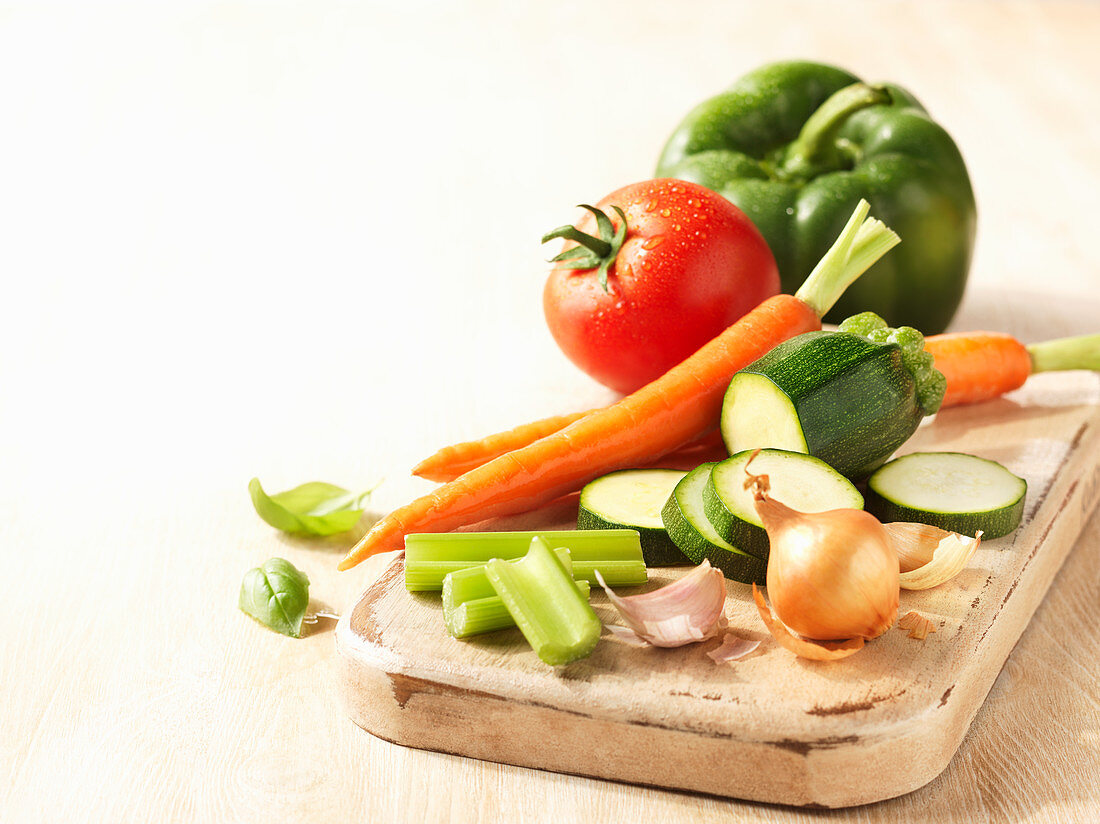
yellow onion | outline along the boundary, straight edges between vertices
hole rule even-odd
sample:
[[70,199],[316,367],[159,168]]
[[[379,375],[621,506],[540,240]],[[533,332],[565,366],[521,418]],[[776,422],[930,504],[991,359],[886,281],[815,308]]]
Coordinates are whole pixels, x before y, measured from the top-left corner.
[[899,560],[886,531],[875,517],[861,510],[841,509],[817,513],[802,513],[768,497],[768,477],[750,475],[746,485],[754,488],[755,506],[771,542],[766,576],[768,593],[775,614],[787,627],[805,638],[826,641],[875,638],[890,628],[896,618],[899,600]]

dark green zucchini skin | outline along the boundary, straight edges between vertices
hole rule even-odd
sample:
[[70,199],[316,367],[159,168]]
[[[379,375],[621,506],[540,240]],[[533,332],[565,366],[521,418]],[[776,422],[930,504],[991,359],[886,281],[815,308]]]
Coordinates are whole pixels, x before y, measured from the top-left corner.
[[705,513],[713,526],[723,539],[766,564],[769,556],[769,541],[766,530],[759,526],[747,522],[731,514],[724,504],[711,478],[704,489],[703,496]]
[[755,583],[761,586],[766,585],[767,561],[745,553],[733,553],[712,544],[707,543],[702,545],[694,545],[683,549],[684,554],[697,565],[707,559],[712,566],[720,570],[725,578],[745,584]]
[[[1007,476],[1014,478],[1020,488],[1018,498],[1009,504],[983,511],[966,511],[962,508],[955,511],[937,511],[908,505],[896,499],[897,493],[892,494],[879,488],[879,473],[872,475],[868,481],[864,507],[884,523],[896,522],[922,523],[967,536],[973,536],[979,529],[983,534],[983,540],[992,540],[1009,534],[1019,526],[1023,517],[1028,486],[1026,481],[1010,472],[999,463],[963,453],[944,452],[940,453],[911,453],[890,463],[895,467],[910,465],[910,461],[935,456],[957,456],[994,465]],[[960,495],[959,506],[965,508],[965,498]]]
[[[644,563],[648,566],[663,566],[688,565],[693,562],[677,547],[664,528],[650,528],[633,525],[627,528],[638,530]],[[578,510],[577,528],[594,530],[621,529],[623,525],[608,520],[582,506]]]
[[[762,586],[766,583],[766,560],[744,552],[732,551],[713,543],[695,527],[682,509],[677,494],[678,486],[669,499],[662,513],[668,536],[691,562],[697,565],[707,559],[712,566],[721,570],[725,578],[748,584],[756,583]],[[681,486],[693,475],[704,472],[708,475],[717,462],[708,462],[700,465],[681,481]]]
[[915,431],[924,415],[918,401],[914,379],[903,363],[900,347],[896,343],[873,342],[855,334],[822,331],[802,334],[778,346],[741,371],[765,376],[790,398],[799,418],[809,454],[821,459],[850,479],[862,479],[884,463]]
[[977,531],[983,531],[982,540],[987,541],[1002,537],[1014,531],[1022,521],[1025,503],[1024,495],[1010,507],[990,512],[966,513],[937,513],[911,507],[891,500],[869,487],[866,496],[866,510],[885,523],[895,522],[922,523],[967,536],[974,536]]

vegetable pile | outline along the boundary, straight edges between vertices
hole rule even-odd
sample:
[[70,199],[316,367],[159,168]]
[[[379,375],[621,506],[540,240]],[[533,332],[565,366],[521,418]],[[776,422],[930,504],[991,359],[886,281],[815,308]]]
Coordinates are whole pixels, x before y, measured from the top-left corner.
[[[869,85],[834,67],[792,61],[763,67],[692,111],[666,144],[655,179],[620,188],[541,240],[564,240],[544,289],[544,310],[551,333],[565,354],[588,375],[627,396],[606,407],[550,417],[436,452],[412,471],[442,486],[379,519],[339,562],[343,571],[378,553],[404,549],[405,588],[440,593],[442,623],[456,640],[517,628],[540,660],[561,667],[591,655],[604,630],[589,598],[598,585],[624,623],[606,628],[620,643],[672,647],[721,638],[708,655],[719,663],[737,660],[759,645],[726,631],[727,581],[748,585],[762,622],[778,645],[805,659],[832,662],[852,655],[896,624],[923,642],[937,627],[911,609],[898,620],[904,592],[944,585],[964,569],[981,543],[1012,533],[1023,517],[1027,483],[993,460],[959,453],[912,453],[892,459],[925,419],[943,409],[997,399],[1040,371],[1100,368],[1100,334],[1027,345],[996,332],[942,333],[961,299],[973,244],[976,212],[966,168],[955,144],[908,92],[894,85]],[[255,478],[249,488],[257,512],[272,526],[294,534],[335,535],[356,526],[365,495],[317,482],[268,497]],[[299,637],[309,598],[307,578],[286,561],[274,559],[245,575],[239,608],[281,633]],[[497,516],[517,514],[580,491],[576,531],[476,533],[451,530]],[[675,582],[650,592],[621,595],[611,588],[644,585],[654,565],[695,565]],[[851,315],[834,331],[821,330],[830,313]],[[688,470],[656,466],[674,458]]]
[[[888,459],[948,397],[958,404],[998,395],[1019,379],[1019,365],[1005,368],[1009,377],[966,392],[967,359],[1006,345],[1000,336],[928,340],[912,327],[892,328],[870,311],[846,319],[835,332],[819,331],[820,319],[849,285],[900,241],[896,233],[870,217],[864,200],[795,296],[772,296],[667,373],[610,407],[535,422],[477,441],[446,448],[417,466],[417,473],[446,480],[438,490],[384,517],[351,550],[340,566],[346,569],[379,552],[406,547],[407,587],[417,590],[426,559],[419,550],[432,535],[490,516],[522,511],[582,487],[578,508],[578,532],[556,540],[558,550],[536,535],[499,538],[440,535],[434,540],[478,545],[470,566],[433,575],[428,587],[442,589],[444,623],[456,639],[516,625],[547,664],[565,665],[589,654],[599,638],[598,620],[587,603],[594,581],[606,587],[612,569],[595,560],[591,578],[578,572],[577,534],[635,536],[639,561],[649,565],[698,564],[682,586],[625,599],[607,590],[628,625],[612,630],[624,642],[676,645],[713,637],[724,621],[724,594],[707,596],[705,582],[723,578],[750,584],[762,619],[778,644],[800,656],[823,661],[848,657],[896,623],[901,590],[941,585],[962,570],[985,534],[998,537],[1014,530],[1022,516],[1026,484],[998,465],[973,456],[934,454]],[[716,426],[731,457],[686,471],[641,466],[711,439]],[[1053,343],[1064,367],[1079,366],[1094,341],[1085,338]],[[906,620],[913,636],[926,638],[931,628],[916,614]],[[445,548],[436,563],[455,564],[458,557]],[[867,481],[868,512],[855,482]],[[628,605],[656,610],[644,621]],[[765,583],[772,607],[754,587]],[[733,638],[723,650],[747,650]],[[563,261],[587,259],[566,250]],[[603,261],[596,278],[609,276]]]
[[526,511],[576,490],[582,484],[605,473],[644,464],[688,444],[715,428],[729,381],[736,372],[790,337],[820,328],[821,316],[830,308],[845,288],[899,241],[896,235],[877,220],[868,219],[868,203],[860,203],[837,241],[794,296],[780,294],[769,298],[681,363],[646,386],[612,406],[594,411],[559,431],[485,463],[381,519],[339,564],[345,570],[376,553],[401,549],[404,536],[412,532],[445,531],[483,519]]

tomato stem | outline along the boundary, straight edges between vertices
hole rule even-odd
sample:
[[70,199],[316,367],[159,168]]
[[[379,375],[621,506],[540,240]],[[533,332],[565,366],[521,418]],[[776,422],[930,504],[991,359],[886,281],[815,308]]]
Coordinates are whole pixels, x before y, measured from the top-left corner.
[[559,264],[559,268],[585,270],[598,269],[598,280],[604,291],[608,293],[608,271],[615,261],[626,236],[627,224],[624,212],[616,205],[611,206],[621,219],[618,230],[605,212],[588,204],[578,205],[594,214],[600,237],[583,232],[571,225],[564,225],[544,235],[541,242],[545,243],[553,239],[560,238],[579,244],[563,251],[549,261]]

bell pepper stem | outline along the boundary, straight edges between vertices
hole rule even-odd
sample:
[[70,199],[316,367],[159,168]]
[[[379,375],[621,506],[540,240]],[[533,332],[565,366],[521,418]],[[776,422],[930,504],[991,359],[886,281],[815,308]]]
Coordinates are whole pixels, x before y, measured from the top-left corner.
[[1027,350],[1031,357],[1032,373],[1071,370],[1089,370],[1100,371],[1100,333],[1080,336],[1064,338],[1027,345]]
[[899,236],[879,220],[868,217],[870,205],[866,200],[861,199],[851,217],[835,242],[818,263],[795,295],[814,310],[822,318],[842,295],[845,289],[887,252],[901,242]]
[[887,104],[891,102],[890,94],[885,88],[856,82],[834,93],[813,113],[803,126],[798,136],[788,147],[780,168],[782,175],[789,179],[809,179],[825,172],[839,169],[843,164],[836,147],[836,134],[849,117],[856,112],[869,106]]

